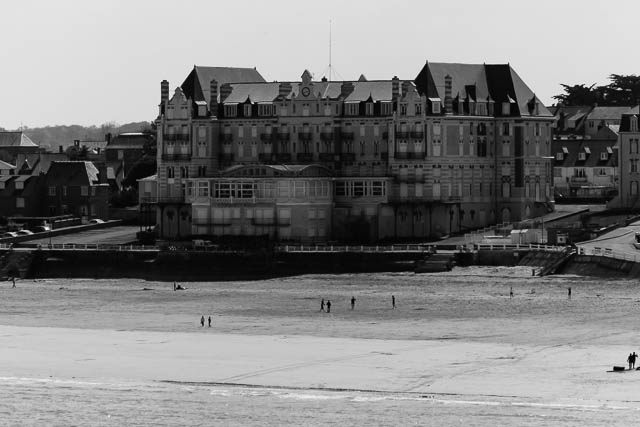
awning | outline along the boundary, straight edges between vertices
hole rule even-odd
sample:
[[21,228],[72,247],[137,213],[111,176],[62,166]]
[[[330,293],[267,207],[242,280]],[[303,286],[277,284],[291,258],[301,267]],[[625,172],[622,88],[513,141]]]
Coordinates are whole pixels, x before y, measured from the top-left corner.
[[591,154],[590,148],[588,147],[584,147],[584,149],[585,153],[590,154]]

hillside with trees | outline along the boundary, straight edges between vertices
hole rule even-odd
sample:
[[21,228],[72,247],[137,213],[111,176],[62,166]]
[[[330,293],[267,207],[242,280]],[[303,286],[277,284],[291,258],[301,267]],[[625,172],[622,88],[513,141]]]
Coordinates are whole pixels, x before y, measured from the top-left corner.
[[104,141],[106,134],[110,133],[113,135],[130,132],[148,132],[152,131],[152,124],[149,122],[134,122],[120,125],[113,122],[108,122],[98,126],[62,125],[30,128],[23,126],[22,131],[35,143],[46,149],[53,151],[57,151],[59,146],[63,146],[63,151],[74,144],[74,140],[89,141]]

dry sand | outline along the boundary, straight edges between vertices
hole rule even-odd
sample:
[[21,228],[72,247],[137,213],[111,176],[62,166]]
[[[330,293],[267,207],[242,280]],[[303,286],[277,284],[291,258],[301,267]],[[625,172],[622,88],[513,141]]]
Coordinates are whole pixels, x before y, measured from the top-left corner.
[[[613,365],[624,365],[628,353],[639,350],[637,329],[640,305],[635,281],[605,281],[574,277],[531,278],[529,269],[472,267],[441,275],[387,274],[369,275],[306,276],[249,282],[182,283],[188,290],[173,292],[171,283],[128,280],[46,280],[18,282],[17,290],[5,285],[0,291],[0,378],[50,378],[121,381],[169,381],[241,384],[309,388],[371,390],[457,396],[469,400],[506,399],[552,405],[621,405],[639,410],[640,372],[608,373]],[[332,300],[332,314],[320,312],[320,298]],[[213,328],[199,326],[200,315],[212,315]],[[355,310],[349,310],[349,300],[353,294],[357,298]],[[397,297],[397,309],[391,309],[391,294]],[[573,299],[567,300],[568,286],[572,287]],[[509,287],[513,286],[515,298],[509,299]]]

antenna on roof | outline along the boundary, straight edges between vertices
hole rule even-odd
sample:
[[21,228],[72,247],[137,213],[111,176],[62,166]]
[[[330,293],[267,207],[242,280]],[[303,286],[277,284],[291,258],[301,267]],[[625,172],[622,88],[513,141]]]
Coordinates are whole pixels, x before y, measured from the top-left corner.
[[329,23],[329,60],[328,67],[324,70],[323,75],[328,75],[328,80],[331,81],[333,80],[333,73],[338,74],[339,77],[341,77],[340,74],[335,71],[332,65],[332,22],[330,18]]

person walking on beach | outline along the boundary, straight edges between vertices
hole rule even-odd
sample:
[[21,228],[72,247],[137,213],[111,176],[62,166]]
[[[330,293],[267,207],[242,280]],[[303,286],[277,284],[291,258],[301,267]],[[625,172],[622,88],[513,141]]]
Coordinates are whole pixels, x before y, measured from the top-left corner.
[[331,305],[330,299],[329,301],[328,299],[326,303],[327,311],[325,312],[330,313]]
[[570,301],[572,293],[571,287],[568,287],[568,298]]
[[12,277],[12,288],[16,288],[16,284],[15,277]]
[[173,286],[173,290],[175,293],[176,289],[176,283],[174,280]]
[[201,316],[201,321],[200,319],[201,327],[204,327],[205,321],[205,320],[204,316]]
[[513,290],[512,286],[511,288],[510,286],[510,299],[512,299],[514,295]]
[[392,295],[392,309],[395,309],[396,308],[396,304],[395,297],[396,296]]
[[351,310],[353,310],[355,305],[356,299],[354,296],[352,296],[351,301]]
[[324,298],[322,298],[321,303],[321,311],[324,312],[325,307],[325,303]]
[[629,368],[629,370],[632,370],[633,362],[633,355],[634,354],[630,353],[627,359],[628,364]]
[[212,322],[211,316],[208,316],[208,327],[211,327],[211,320]]

